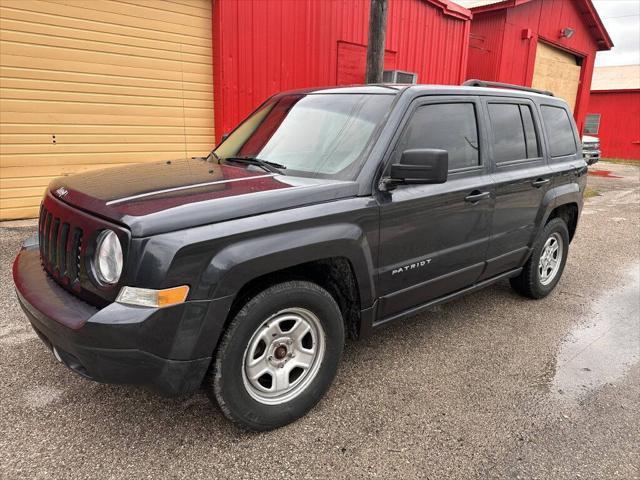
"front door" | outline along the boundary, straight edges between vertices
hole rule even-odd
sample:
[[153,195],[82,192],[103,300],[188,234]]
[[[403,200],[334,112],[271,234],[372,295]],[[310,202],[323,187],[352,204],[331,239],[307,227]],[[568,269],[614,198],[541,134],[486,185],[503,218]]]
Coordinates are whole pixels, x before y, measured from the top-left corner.
[[432,148],[448,150],[449,156],[449,175],[446,183],[431,185],[401,185],[389,192],[380,192],[379,197],[381,215],[378,290],[381,296],[378,311],[378,321],[385,321],[439,297],[473,284],[483,271],[491,228],[494,200],[493,183],[484,158],[485,133],[482,123],[478,121],[482,111],[480,103],[475,97],[430,97],[415,104],[403,126],[389,163],[397,163],[404,150],[415,148]]

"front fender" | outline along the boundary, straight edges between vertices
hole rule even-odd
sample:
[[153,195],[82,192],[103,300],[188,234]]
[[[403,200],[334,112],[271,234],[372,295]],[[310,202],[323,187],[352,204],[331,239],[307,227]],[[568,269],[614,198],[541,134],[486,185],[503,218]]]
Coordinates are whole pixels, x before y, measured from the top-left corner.
[[351,263],[357,280],[362,308],[370,307],[375,297],[374,286],[374,268],[370,245],[365,234],[359,226],[347,222],[315,227],[303,228],[280,233],[275,233],[235,242],[221,250],[213,257],[201,278],[199,291],[207,290],[209,298],[217,298],[235,296],[244,285],[260,276],[308,262],[334,257],[344,257]]

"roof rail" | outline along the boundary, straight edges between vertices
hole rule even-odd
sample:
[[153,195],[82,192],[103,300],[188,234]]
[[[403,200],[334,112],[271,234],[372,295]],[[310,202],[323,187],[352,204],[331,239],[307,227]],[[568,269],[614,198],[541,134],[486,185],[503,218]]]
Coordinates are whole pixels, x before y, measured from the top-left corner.
[[464,82],[462,86],[481,87],[485,87],[500,88],[518,90],[531,92],[549,96],[554,96],[553,92],[549,91],[536,89],[512,84],[496,82],[480,80],[476,79],[471,79]]

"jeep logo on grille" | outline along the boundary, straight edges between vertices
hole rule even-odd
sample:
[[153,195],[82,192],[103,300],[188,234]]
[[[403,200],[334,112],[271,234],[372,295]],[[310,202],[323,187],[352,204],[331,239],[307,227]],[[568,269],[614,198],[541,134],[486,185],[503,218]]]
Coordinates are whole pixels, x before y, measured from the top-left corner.
[[56,190],[55,191],[56,196],[60,197],[58,198],[62,198],[65,196],[69,193],[67,189],[65,187],[61,187]]

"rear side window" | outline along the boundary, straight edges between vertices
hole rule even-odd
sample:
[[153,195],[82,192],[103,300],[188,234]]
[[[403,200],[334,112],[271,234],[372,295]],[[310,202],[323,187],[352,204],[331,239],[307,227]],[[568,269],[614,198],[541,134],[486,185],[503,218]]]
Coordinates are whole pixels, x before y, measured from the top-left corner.
[[520,105],[520,108],[525,136],[527,153],[527,158],[533,158],[540,157],[540,153],[539,144],[533,120],[532,112],[530,107],[526,105]]
[[494,141],[493,146],[495,163],[499,163],[538,157],[538,143],[532,116],[530,108],[526,105],[499,103],[493,103],[488,106]]
[[577,152],[577,148],[571,123],[568,113],[564,108],[545,105],[542,105],[541,110],[550,149],[550,156],[557,157],[575,154]]
[[475,107],[473,103],[445,103],[425,105],[417,108],[409,122],[399,145],[398,156],[406,149],[428,148],[448,150],[449,155],[449,171],[466,168],[479,166],[479,153],[478,134]]

